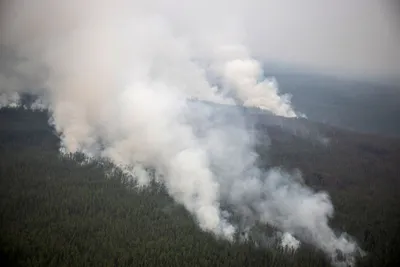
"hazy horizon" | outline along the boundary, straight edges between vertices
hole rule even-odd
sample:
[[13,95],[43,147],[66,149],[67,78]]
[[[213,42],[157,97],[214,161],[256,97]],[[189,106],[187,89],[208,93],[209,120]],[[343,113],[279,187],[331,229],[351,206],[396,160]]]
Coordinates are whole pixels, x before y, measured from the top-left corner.
[[252,8],[249,26],[246,30],[250,41],[252,50],[256,57],[264,61],[276,61],[298,66],[333,75],[348,77],[356,77],[372,80],[387,80],[394,79],[400,75],[400,29],[400,11],[398,2],[390,0],[378,1],[371,0],[335,1],[328,1],[306,0],[301,3],[289,0],[279,1],[275,0],[263,1],[259,1],[258,8]]
[[[235,38],[244,42],[256,59],[267,64],[278,64],[293,69],[300,69],[304,71],[360,80],[386,82],[399,82],[400,70],[400,18],[400,6],[396,0],[357,0],[347,1],[343,0],[331,1],[305,0],[300,3],[292,0],[269,0],[265,1],[255,0],[245,5],[239,0],[229,2],[194,4],[182,4],[178,2],[159,0],[160,11],[184,20],[190,18],[195,28],[217,28],[224,29],[225,38]],[[3,23],[0,43],[5,45],[14,33],[11,26]],[[186,25],[178,20],[179,30],[185,30]],[[208,14],[207,18],[197,16],[201,10]],[[6,18],[12,13],[3,13],[2,19]],[[215,34],[214,39],[222,38]],[[26,38],[33,34],[28,33]]]

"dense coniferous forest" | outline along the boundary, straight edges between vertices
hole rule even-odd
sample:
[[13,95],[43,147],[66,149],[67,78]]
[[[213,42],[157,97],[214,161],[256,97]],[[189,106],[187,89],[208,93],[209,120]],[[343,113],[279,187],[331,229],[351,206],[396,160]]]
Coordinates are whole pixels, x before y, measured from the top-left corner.
[[[211,234],[202,232],[185,209],[174,203],[159,186],[153,185],[145,190],[137,190],[129,179],[117,171],[110,173],[110,165],[100,162],[82,163],[81,155],[61,156],[58,150],[59,140],[48,124],[47,113],[17,109],[1,109],[0,114],[0,260],[3,266],[209,266],[330,266],[329,260],[320,252],[305,244],[295,253],[276,247],[257,247],[252,242],[232,243],[214,238]],[[289,169],[300,168],[307,184],[316,189],[329,191],[335,206],[335,214],[332,224],[335,229],[346,231],[355,237],[368,255],[358,261],[358,266],[400,266],[400,202],[397,195],[400,188],[400,140],[340,130],[320,124],[313,124],[314,129],[329,139],[329,145],[323,145],[312,135],[297,131],[298,126],[283,127],[278,124],[269,124],[261,119],[256,126],[260,139],[268,133],[268,142],[259,142],[257,151],[260,155],[260,164],[266,166],[282,166]]]

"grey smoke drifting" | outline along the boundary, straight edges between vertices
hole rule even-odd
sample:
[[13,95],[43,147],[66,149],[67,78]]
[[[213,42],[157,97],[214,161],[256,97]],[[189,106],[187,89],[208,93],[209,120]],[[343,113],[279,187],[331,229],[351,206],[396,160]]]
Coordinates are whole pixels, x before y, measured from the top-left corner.
[[279,94],[274,82],[263,77],[260,65],[247,48],[245,32],[242,26],[242,18],[251,6],[249,1],[196,1],[192,3],[169,0],[132,1],[124,0],[60,1],[44,0],[30,1],[16,0],[3,7],[3,18],[7,25],[2,29],[3,43],[14,49],[26,60],[11,67],[16,76],[3,75],[0,91],[0,101],[3,105],[18,102],[18,94],[27,92],[38,95],[42,106],[51,112],[53,125],[61,137],[63,150],[67,152],[84,152],[87,156],[107,158],[137,179],[139,185],[148,185],[152,177],[144,170],[149,167],[156,169],[156,179],[165,186],[171,196],[193,214],[201,228],[232,241],[239,227],[227,218],[232,214],[241,217],[247,228],[258,222],[271,225],[287,233],[284,240],[294,243],[292,235],[315,245],[333,258],[339,250],[352,262],[354,253],[358,251],[357,244],[345,236],[338,237],[328,225],[328,220],[333,214],[333,207],[326,193],[316,193],[301,184],[301,176],[276,169],[265,172],[256,167],[257,156],[253,150],[254,138],[246,128],[243,118],[238,110],[226,115],[203,101],[233,105],[256,107],[270,111],[279,116],[294,117],[299,116],[292,107],[289,96]]

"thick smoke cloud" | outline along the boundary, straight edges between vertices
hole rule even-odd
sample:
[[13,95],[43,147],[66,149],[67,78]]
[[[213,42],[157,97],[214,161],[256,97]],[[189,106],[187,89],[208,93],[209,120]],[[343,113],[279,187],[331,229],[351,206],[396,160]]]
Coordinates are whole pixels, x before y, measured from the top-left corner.
[[[3,43],[13,48],[24,60],[9,66],[14,74],[2,74],[1,105],[16,103],[20,93],[32,93],[39,96],[38,104],[52,113],[51,122],[61,137],[62,149],[67,152],[84,152],[87,156],[107,158],[133,176],[140,185],[147,185],[153,178],[163,184],[171,196],[193,214],[200,228],[232,241],[240,228],[229,216],[239,217],[242,230],[250,228],[256,223],[268,224],[284,232],[282,244],[297,244],[293,236],[316,246],[333,258],[341,251],[350,263],[358,249],[357,244],[344,235],[338,237],[328,225],[328,220],[333,214],[333,208],[327,194],[314,192],[302,184],[301,176],[276,169],[264,171],[256,167],[257,156],[253,149],[254,137],[248,130],[239,109],[232,109],[227,113],[209,102],[262,108],[280,116],[295,117],[299,115],[292,107],[289,96],[279,94],[275,81],[263,78],[260,64],[247,48],[241,20],[251,3],[244,1],[197,1],[190,3],[157,0],[145,1],[110,0],[94,1],[57,1],[44,0],[30,1],[16,0],[5,7],[3,17],[7,26],[2,29]],[[154,178],[147,171],[149,167],[157,171]]]

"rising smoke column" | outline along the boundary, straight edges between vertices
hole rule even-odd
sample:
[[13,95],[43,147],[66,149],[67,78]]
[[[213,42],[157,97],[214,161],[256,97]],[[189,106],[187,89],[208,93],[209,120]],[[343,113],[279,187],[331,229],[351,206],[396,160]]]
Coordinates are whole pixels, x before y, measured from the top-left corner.
[[[236,1],[228,6],[226,1],[216,1],[211,11],[203,7],[212,4],[201,1],[178,7],[181,3],[172,1],[133,1],[117,0],[56,2],[48,0],[30,1],[16,0],[6,7],[10,14],[18,10],[18,16],[7,17],[6,41],[26,60],[13,68],[22,78],[20,84],[7,82],[0,90],[1,103],[16,102],[18,94],[26,92],[39,95],[41,104],[51,112],[53,125],[61,137],[62,149],[67,152],[82,152],[89,156],[107,158],[137,179],[139,185],[147,185],[152,178],[144,170],[149,167],[157,171],[156,179],[165,186],[171,196],[193,214],[200,228],[232,241],[238,228],[224,215],[230,212],[242,218],[248,228],[257,222],[271,225],[290,235],[294,235],[320,248],[333,258],[338,250],[347,255],[349,262],[359,247],[345,235],[337,237],[327,223],[334,212],[328,196],[324,192],[316,193],[301,184],[299,176],[274,168],[266,172],[257,168],[253,137],[246,128],[244,118],[238,110],[232,111],[227,118],[217,109],[200,101],[262,108],[280,116],[297,117],[288,97],[279,95],[275,83],[263,78],[260,63],[256,61],[246,47],[240,24],[240,11],[246,2]],[[229,23],[217,23],[225,12],[231,14],[225,18]],[[189,99],[201,100],[190,104]],[[222,210],[228,205],[230,210]]]

